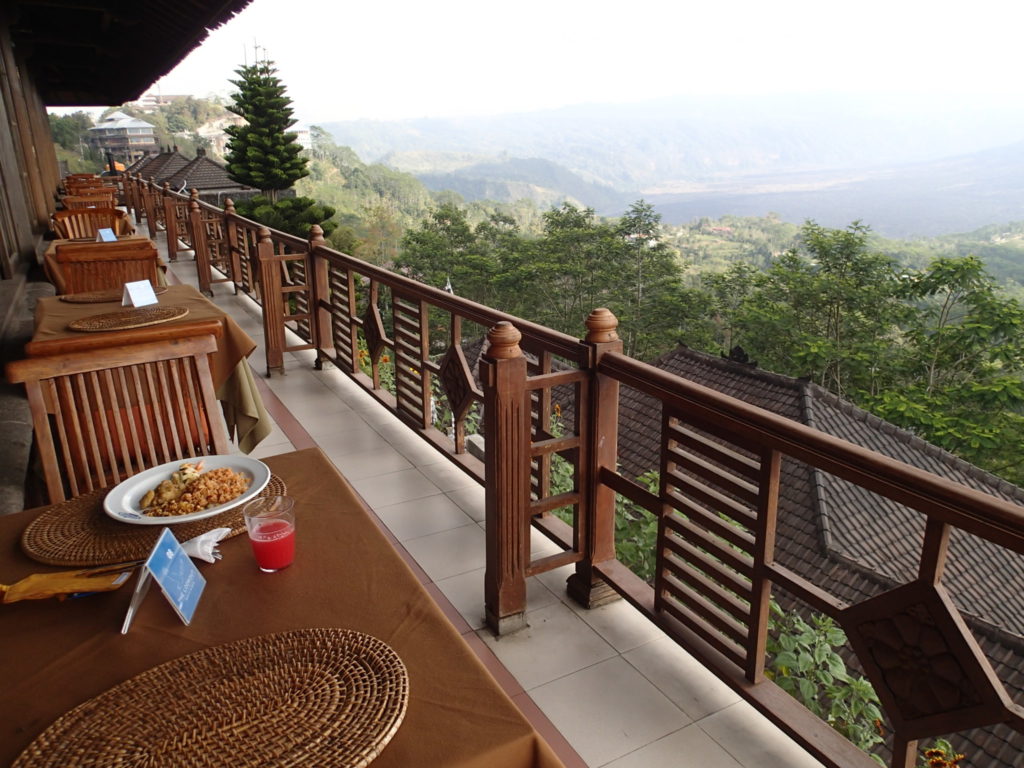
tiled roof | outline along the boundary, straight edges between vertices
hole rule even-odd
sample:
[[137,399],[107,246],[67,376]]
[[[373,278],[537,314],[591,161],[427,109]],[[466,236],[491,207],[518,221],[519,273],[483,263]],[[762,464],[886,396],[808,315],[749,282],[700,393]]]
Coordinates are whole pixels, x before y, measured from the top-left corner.
[[167,179],[172,189],[197,189],[201,191],[234,190],[248,189],[250,188],[231,179],[224,167],[204,155],[199,155]]
[[144,158],[137,168],[133,165],[128,170],[146,180],[154,179],[160,185],[188,164],[189,160],[175,149]]
[[145,128],[154,129],[152,124],[119,111],[115,111],[87,130],[92,131],[102,131],[113,128],[119,129],[136,128]]

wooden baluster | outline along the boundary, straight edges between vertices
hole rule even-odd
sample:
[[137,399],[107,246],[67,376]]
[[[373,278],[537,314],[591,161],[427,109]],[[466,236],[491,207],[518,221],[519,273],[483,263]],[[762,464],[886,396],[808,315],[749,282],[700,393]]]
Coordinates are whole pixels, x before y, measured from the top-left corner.
[[754,576],[751,587],[750,623],[748,630],[747,658],[745,672],[748,680],[757,684],[763,680],[770,609],[771,582],[766,569],[774,560],[774,551],[776,534],[781,457],[778,451],[766,449],[762,452],[760,463],[760,475],[758,481],[759,494],[753,556],[754,560]]
[[284,345],[284,317],[282,293],[281,264],[274,259],[274,247],[269,230],[265,227],[260,227],[257,234],[258,239],[257,248],[258,272],[257,279],[262,297],[264,336],[266,348],[267,377],[269,378],[274,370],[284,373],[283,353]]
[[527,362],[519,346],[522,333],[503,320],[488,332],[489,347],[479,363],[485,394],[484,421],[486,439],[485,477],[486,497],[486,529],[485,609],[488,626],[497,634],[509,633],[525,626],[526,594],[525,572],[529,562],[530,442],[530,407],[526,388]]
[[165,181],[162,188],[162,202],[164,214],[165,228],[168,256],[170,261],[176,261],[178,252],[178,231],[176,215],[176,201],[170,194],[170,186],[168,181]]
[[135,219],[136,223],[140,222],[144,214],[139,201],[138,184],[138,178],[133,174],[126,174],[125,181],[126,206],[132,213]]
[[[601,467],[607,467],[614,472],[617,468],[619,382],[605,376],[592,374],[589,397],[583,408],[578,409],[577,428],[582,437],[579,465],[581,501],[577,535],[583,559],[576,564],[576,571],[568,578],[567,593],[582,606],[590,608],[612,602],[620,597],[595,572],[594,565],[615,559],[615,494],[613,490],[598,483]],[[622,352],[623,344],[617,333],[618,320],[609,309],[599,308],[592,311],[586,321],[588,332],[584,341],[592,347],[591,370],[595,370],[603,354],[607,352]]]
[[155,177],[151,176],[143,191],[143,203],[145,208],[148,233],[150,239],[155,239],[157,232],[157,217],[155,209],[155,192],[156,186]]
[[329,359],[330,355],[322,351],[329,343],[333,351],[330,311],[326,308],[326,301],[329,295],[329,265],[327,260],[316,255],[316,249],[326,244],[322,228],[315,223],[311,228],[308,244],[307,271],[307,283],[309,287],[309,310],[311,314],[311,330],[316,356],[314,364],[315,370],[321,370],[325,359]]
[[236,294],[242,277],[240,258],[241,251],[239,241],[237,224],[233,218],[236,213],[232,198],[226,198],[223,214],[224,230],[230,261],[231,276]]
[[929,517],[926,524],[925,533],[919,567],[919,580],[932,584],[939,584],[942,579],[947,559],[950,531],[950,526],[934,518]]
[[202,219],[202,214],[197,198],[193,198],[189,204],[189,227],[196,266],[198,283],[200,291],[205,294],[212,297],[212,274],[205,229]]

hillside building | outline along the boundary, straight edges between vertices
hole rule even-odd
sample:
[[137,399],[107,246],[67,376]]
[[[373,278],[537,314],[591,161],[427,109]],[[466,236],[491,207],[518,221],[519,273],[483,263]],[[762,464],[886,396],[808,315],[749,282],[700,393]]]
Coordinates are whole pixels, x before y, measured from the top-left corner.
[[96,125],[89,129],[88,136],[89,145],[97,149],[105,156],[109,154],[117,161],[123,162],[127,165],[142,157],[157,150],[158,144],[153,125],[137,118],[132,117],[121,111],[116,111],[99,121]]

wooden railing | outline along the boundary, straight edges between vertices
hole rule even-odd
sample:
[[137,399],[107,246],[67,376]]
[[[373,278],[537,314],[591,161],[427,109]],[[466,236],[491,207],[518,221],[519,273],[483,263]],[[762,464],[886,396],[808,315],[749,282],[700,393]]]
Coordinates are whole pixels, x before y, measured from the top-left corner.
[[[327,248],[317,226],[308,241],[268,230],[235,214],[191,200],[189,223],[203,290],[210,290],[212,270],[262,304],[268,373],[284,369],[283,354],[290,349],[316,349],[318,367],[329,360],[486,488],[486,544],[485,605],[488,624],[499,633],[524,625],[528,576],[572,563],[568,593],[586,607],[621,595],[827,766],[870,766],[876,764],[765,676],[770,599],[776,591],[837,620],[881,699],[890,729],[891,766],[914,767],[918,740],[999,722],[1024,733],[1024,709],[1009,698],[943,583],[951,532],[957,530],[1011,553],[1024,554],[1024,511],[1021,507],[896,461],[624,356],[611,312],[595,309],[580,340],[448,294]],[[916,573],[849,605],[830,593],[825,575],[784,566],[775,557],[782,464],[793,460],[911,510],[920,519],[921,540],[902,542],[916,557]],[[618,412],[621,386],[645,395],[660,414],[657,491],[651,491],[618,469]],[[616,558],[615,505],[621,497],[658,520],[653,583],[647,583]],[[531,562],[529,539],[531,525],[561,545],[560,553]],[[482,406],[483,462],[466,451],[467,425]],[[947,692],[940,700],[920,701],[923,680],[940,677]],[[467,361],[467,350],[487,335],[476,379]],[[134,178],[127,199],[145,201],[155,186]],[[928,635],[926,653],[912,638]],[[1021,667],[1019,642],[1010,663]],[[450,416],[438,418],[440,405],[447,404]]]

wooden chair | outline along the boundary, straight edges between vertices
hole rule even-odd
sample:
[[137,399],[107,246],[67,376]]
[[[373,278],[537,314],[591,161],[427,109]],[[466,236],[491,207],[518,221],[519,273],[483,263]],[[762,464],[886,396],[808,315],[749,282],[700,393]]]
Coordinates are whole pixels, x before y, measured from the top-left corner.
[[66,209],[105,208],[115,207],[116,193],[112,194],[107,192],[100,193],[96,190],[104,190],[108,188],[102,187],[95,190],[89,190],[89,194],[75,195],[66,195],[60,200]]
[[86,186],[102,184],[102,179],[95,174],[70,174],[62,179],[61,184],[66,193],[71,193],[70,190]]
[[36,442],[51,503],[117,483],[145,469],[166,462],[229,452],[229,442],[216,399],[208,357],[216,348],[216,338],[206,335],[121,346],[56,356],[32,358],[8,363],[6,372],[9,382],[25,384],[32,415]]
[[55,249],[56,267],[60,274],[61,292],[67,294],[121,287],[127,282],[149,279],[154,286],[159,285],[157,248],[151,240],[139,238],[113,242],[80,242],[59,244]]
[[133,230],[131,223],[125,211],[114,208],[89,208],[57,211],[53,215],[53,228],[58,238],[65,239],[96,238],[99,228],[111,228],[117,236],[130,234]]
[[64,187],[71,194],[77,193],[81,190],[89,189],[104,186],[106,186],[103,180],[98,177],[92,177],[92,178],[70,179],[65,180]]

